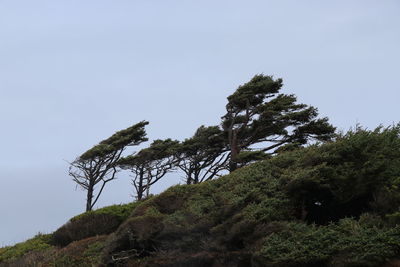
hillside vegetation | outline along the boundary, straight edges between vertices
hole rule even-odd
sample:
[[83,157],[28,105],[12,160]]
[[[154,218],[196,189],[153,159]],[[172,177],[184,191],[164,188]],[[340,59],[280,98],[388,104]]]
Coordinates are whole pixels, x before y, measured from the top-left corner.
[[32,239],[14,246],[0,249],[0,266],[195,266],[256,266],[395,266],[400,255],[400,126],[383,129],[379,128],[374,131],[358,129],[338,137],[333,142],[312,145],[306,148],[281,149],[277,155],[270,158],[239,169],[221,178],[194,185],[180,185],[172,187],[161,194],[132,204],[113,206],[79,215],[50,235],[39,235]]

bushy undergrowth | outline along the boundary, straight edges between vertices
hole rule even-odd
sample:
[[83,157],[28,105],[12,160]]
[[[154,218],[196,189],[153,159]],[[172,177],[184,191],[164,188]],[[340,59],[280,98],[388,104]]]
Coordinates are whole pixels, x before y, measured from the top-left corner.
[[78,267],[97,266],[100,261],[101,250],[103,249],[106,236],[97,236],[70,243],[69,245],[61,249],[54,247],[49,247],[38,250],[33,250],[26,253],[22,256],[6,262],[0,262],[0,266],[5,267]]
[[61,267],[76,267],[97,266],[100,262],[100,258],[101,252],[104,247],[106,236],[97,236],[70,243],[69,245],[58,251],[54,255],[51,259],[50,266]]
[[[191,255],[202,252],[220,252],[219,256],[235,252],[242,253],[245,265],[252,266],[348,266],[378,266],[399,254],[399,229],[395,227],[400,201],[399,183],[400,171],[400,146],[399,127],[371,131],[357,130],[338,137],[335,142],[285,152],[270,159],[238,170],[220,179],[192,186],[177,186],[138,206],[132,215],[110,238],[103,253],[103,260],[111,265],[113,255],[117,255],[122,251],[132,251],[128,257],[140,259],[143,265],[143,258],[160,259],[175,258],[171,255]],[[349,227],[358,228],[351,232]]]
[[16,244],[17,245],[1,248],[0,249],[0,265],[4,262],[10,261],[14,259],[16,259],[30,252],[37,251],[41,251],[46,249],[50,247],[49,243],[51,238],[51,235],[47,234],[39,234],[34,237],[24,242]]
[[[77,216],[53,234],[60,237],[58,244],[65,244],[75,241],[59,251],[57,261],[60,265],[69,263],[81,266],[79,262],[98,263],[101,250],[100,266],[199,266],[231,267],[238,266],[381,266],[400,257],[400,127],[368,131],[360,129],[340,136],[333,142],[283,152],[266,160],[238,170],[219,179],[195,185],[176,186],[153,198],[134,204],[126,209],[107,208]],[[97,243],[91,250],[82,238],[101,234],[112,233]],[[90,260],[74,254],[74,247],[93,252]]]
[[400,251],[400,227],[390,228],[380,228],[352,219],[344,219],[335,224],[331,224],[324,226],[309,225],[302,223],[284,223],[282,229],[266,237],[260,250],[256,252],[253,260],[255,266],[345,266],[377,266],[396,256]]

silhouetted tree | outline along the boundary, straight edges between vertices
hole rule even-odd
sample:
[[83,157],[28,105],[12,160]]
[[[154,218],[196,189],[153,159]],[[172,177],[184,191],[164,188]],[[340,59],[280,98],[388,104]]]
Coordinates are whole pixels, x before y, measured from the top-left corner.
[[156,140],[147,148],[143,149],[136,154],[122,158],[118,161],[118,165],[122,168],[132,171],[132,183],[135,189],[137,200],[140,200],[149,195],[151,186],[157,182],[169,172],[173,171],[177,166],[178,161],[177,152],[178,141],[168,139],[164,140]]
[[202,126],[198,128],[193,137],[190,138],[181,143],[179,151],[180,153],[180,162],[178,166],[185,174],[186,184],[196,184],[213,178],[219,175],[220,172],[227,169],[227,163],[229,159],[228,147],[224,133],[218,126],[210,126],[208,127]]
[[[84,153],[71,163],[69,169],[69,174],[76,183],[85,190],[87,191],[86,211],[90,211],[98,200],[106,184],[110,181],[115,179],[117,171],[118,171],[116,163],[121,157],[122,153],[126,147],[138,145],[147,140],[144,127],[149,123],[146,121],[142,121],[126,129],[117,132],[107,139],[102,141]],[[95,186],[100,183],[101,184],[100,189],[95,192]]]
[[[327,118],[317,119],[318,112],[314,107],[296,103],[295,95],[278,94],[283,85],[281,79],[274,80],[271,76],[260,75],[256,75],[248,82],[240,86],[233,94],[228,97],[228,103],[226,106],[227,113],[222,117],[222,126],[228,137],[228,141],[230,150],[230,156],[229,169],[232,171],[239,167],[241,157],[240,153],[247,151],[247,158],[250,159],[262,156],[259,151],[269,154],[284,144],[288,144],[305,145],[310,139],[323,140],[328,140],[332,138],[335,128],[329,124]],[[252,146],[257,144],[263,147],[255,150]],[[252,157],[252,152],[256,153]]]

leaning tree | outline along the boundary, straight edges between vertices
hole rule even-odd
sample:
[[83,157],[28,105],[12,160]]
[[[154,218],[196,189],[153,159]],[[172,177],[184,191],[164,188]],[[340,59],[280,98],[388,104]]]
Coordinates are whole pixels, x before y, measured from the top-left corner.
[[[138,145],[147,140],[146,136],[145,127],[148,123],[147,121],[142,121],[126,129],[117,132],[107,139],[102,141],[81,155],[70,164],[69,170],[69,174],[75,182],[87,192],[86,211],[91,211],[98,200],[106,184],[116,178],[116,174],[118,171],[117,163],[126,147]],[[96,185],[100,184],[100,188],[96,189]]]
[[141,200],[149,195],[150,188],[167,174],[177,168],[177,165],[179,161],[177,154],[177,149],[179,141],[169,139],[161,140],[158,139],[153,141],[150,146],[141,150],[137,153],[120,159],[117,164],[123,169],[131,171],[132,181],[132,185],[134,186],[136,193],[136,199]]
[[291,144],[300,146],[305,144],[311,139],[324,141],[332,138],[334,134],[335,128],[329,124],[327,118],[317,119],[318,112],[316,108],[302,104],[296,103],[296,97],[290,93],[290,95],[279,93],[283,85],[282,79],[273,79],[272,76],[256,75],[248,82],[240,86],[233,94],[228,97],[228,103],[226,106],[226,113],[222,118],[222,126],[227,136],[230,150],[230,156],[229,169],[232,171],[244,164],[243,159],[250,160],[255,157],[259,157],[263,154],[270,154],[283,145]]
[[179,145],[179,150],[180,161],[178,167],[185,173],[185,179],[187,184],[195,184],[218,177],[221,172],[227,169],[227,164],[229,160],[229,151],[224,132],[217,126],[200,126],[192,137],[185,140]]

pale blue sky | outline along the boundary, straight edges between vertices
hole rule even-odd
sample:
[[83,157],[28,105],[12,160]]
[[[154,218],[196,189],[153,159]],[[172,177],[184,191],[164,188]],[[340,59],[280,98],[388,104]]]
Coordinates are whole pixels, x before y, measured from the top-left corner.
[[[23,240],[40,232],[51,232],[72,216],[84,211],[85,193],[77,189],[67,174],[66,160],[70,161],[93,145],[117,131],[145,119],[151,123],[147,129],[150,139],[167,137],[182,139],[190,136],[199,125],[217,125],[223,114],[227,96],[258,72],[284,78],[286,93],[296,93],[300,102],[317,106],[321,115],[328,116],[334,125],[345,130],[359,123],[369,128],[400,121],[400,109],[398,103],[400,96],[399,74],[400,50],[400,2],[396,0],[296,1],[157,1],[51,0],[45,1],[0,0],[0,121],[1,125],[0,184],[0,246]],[[100,201],[99,206],[130,201],[132,192],[128,177],[123,175],[118,181],[109,185]],[[179,174],[155,188],[154,192],[159,192],[169,184],[179,181]]]

